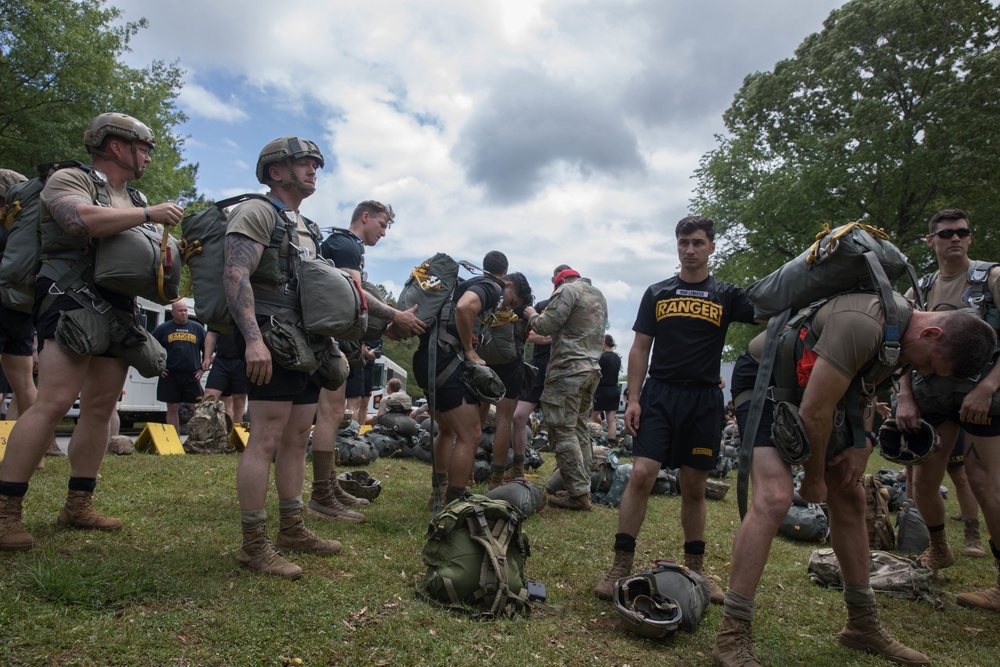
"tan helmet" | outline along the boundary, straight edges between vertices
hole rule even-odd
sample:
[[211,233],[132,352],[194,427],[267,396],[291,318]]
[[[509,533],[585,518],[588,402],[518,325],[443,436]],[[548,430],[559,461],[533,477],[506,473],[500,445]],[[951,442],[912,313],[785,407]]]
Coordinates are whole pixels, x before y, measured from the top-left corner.
[[9,188],[28,179],[25,176],[15,171],[7,169],[0,169],[0,200],[4,199]]
[[287,160],[293,160],[305,157],[311,157],[318,162],[319,167],[326,165],[323,155],[315,143],[303,138],[290,136],[276,139],[270,142],[261,150],[256,167],[256,175],[260,183],[266,184],[266,168],[270,164]]
[[92,120],[84,134],[84,144],[90,154],[99,149],[106,136],[111,135],[120,137],[132,141],[141,141],[155,148],[156,141],[152,131],[148,126],[133,117],[120,113],[104,113],[97,116]]

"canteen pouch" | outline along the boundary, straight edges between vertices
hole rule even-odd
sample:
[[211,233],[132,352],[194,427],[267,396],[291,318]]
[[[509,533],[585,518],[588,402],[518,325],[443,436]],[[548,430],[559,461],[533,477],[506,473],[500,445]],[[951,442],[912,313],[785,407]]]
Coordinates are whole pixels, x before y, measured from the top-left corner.
[[73,310],[64,311],[60,314],[55,333],[55,337],[58,344],[65,349],[81,356],[87,356],[103,354],[107,351],[110,343],[109,323],[105,316],[84,308],[78,308]]
[[151,336],[147,336],[144,342],[137,345],[128,345],[114,342],[109,345],[108,351],[124,361],[130,366],[135,368],[142,377],[149,378],[159,377],[166,367],[166,352],[160,343]]
[[314,352],[310,347],[305,333],[297,327],[283,322],[273,321],[270,325],[262,329],[262,339],[271,353],[273,361],[289,370],[311,374],[318,369],[319,363]]
[[316,372],[319,377],[321,387],[333,391],[340,388],[346,381],[349,371],[349,367],[344,361],[339,349],[329,338],[325,337],[321,346],[315,353],[316,358],[319,365]]

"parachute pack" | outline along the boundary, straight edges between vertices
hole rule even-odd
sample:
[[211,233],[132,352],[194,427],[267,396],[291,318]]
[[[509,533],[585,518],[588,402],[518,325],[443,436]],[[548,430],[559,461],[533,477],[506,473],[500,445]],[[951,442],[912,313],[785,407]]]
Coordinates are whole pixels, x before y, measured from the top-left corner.
[[[905,273],[913,284],[918,303],[923,303],[914,269],[884,231],[856,221],[833,229],[827,224],[806,251],[750,287],[747,292],[754,304],[757,320],[769,319],[764,350],[761,357],[750,406],[747,433],[756,433],[765,399],[797,406],[802,392],[796,376],[796,361],[815,340],[810,338],[812,317],[826,299],[845,293],[872,293],[878,298],[887,321],[880,353],[860,377],[854,379],[844,404],[848,424],[854,442],[863,442],[864,436],[861,402],[872,395],[881,383],[887,381],[898,363],[901,337],[907,326],[910,310],[892,290],[891,282]],[[738,468],[738,501],[741,517],[746,515],[750,467],[754,437],[743,439]],[[806,446],[796,457],[799,464],[808,457],[808,446],[803,433],[797,444]],[[774,423],[780,432],[779,415],[796,416],[797,410],[776,410]],[[794,422],[786,431],[797,430]],[[779,452],[785,451],[777,441]],[[776,385],[772,387],[772,371]]]
[[427,568],[426,576],[416,589],[421,596],[455,610],[469,613],[476,618],[512,617],[519,614],[530,615],[528,583],[523,569],[530,552],[528,536],[521,531],[521,513],[505,501],[478,495],[468,495],[449,504],[431,521],[426,533],[426,542],[422,552],[422,560]]

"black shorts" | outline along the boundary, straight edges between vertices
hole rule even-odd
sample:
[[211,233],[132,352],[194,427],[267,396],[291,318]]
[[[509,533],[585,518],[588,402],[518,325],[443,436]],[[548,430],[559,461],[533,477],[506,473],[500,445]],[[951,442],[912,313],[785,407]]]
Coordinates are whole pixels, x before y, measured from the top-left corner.
[[10,309],[0,305],[0,353],[18,356],[31,356],[33,352],[34,327],[33,327],[30,314]]
[[[318,402],[321,385],[316,373],[310,375],[303,372],[289,370],[272,361],[272,372],[270,381],[266,384],[259,385],[248,382],[247,392],[249,400],[280,402],[290,402],[294,405],[310,405]],[[237,354],[245,360],[246,342],[238,327],[235,332],[235,339]],[[264,322],[267,318],[258,317],[258,324]]]
[[[461,364],[458,368],[450,374],[443,382],[441,377],[437,377],[437,385],[435,401],[435,411],[445,412],[461,406],[463,402],[474,405],[479,405],[480,401],[469,391],[461,381]],[[428,370],[429,369],[427,348],[418,348],[414,355],[412,364],[415,378],[419,386],[427,393],[429,385]],[[438,351],[437,366],[438,374],[442,373],[456,356],[454,352],[444,351],[439,347]]]
[[159,377],[156,394],[157,400],[166,403],[193,403],[202,400],[204,391],[200,382],[195,376],[195,371],[168,371],[168,375]]
[[363,396],[364,383],[363,374],[363,370],[359,370],[351,369],[345,384],[345,394],[346,398],[355,398]]
[[598,385],[597,389],[594,396],[594,411],[615,413],[618,410],[620,397],[617,384],[615,385]]
[[1,366],[0,366],[0,393],[5,393],[3,394],[11,393],[12,389]]
[[721,424],[724,411],[722,390],[716,385],[680,385],[663,383],[649,377],[643,387],[640,398],[640,427],[633,441],[633,456],[640,456],[658,461],[665,467],[674,468],[684,465],[699,470],[711,470],[716,467],[721,443]]
[[987,417],[987,424],[977,424],[961,420],[957,411],[948,413],[929,413],[921,415],[924,420],[933,426],[937,427],[947,421],[951,421],[958,424],[962,430],[974,436],[989,437],[1000,435],[1000,417],[992,416]]
[[221,392],[222,396],[242,395],[248,393],[248,381],[246,370],[245,360],[241,358],[230,358],[215,356],[206,383],[206,389],[213,389]]
[[[52,280],[40,277],[36,281],[36,295],[32,314],[36,332],[37,348],[40,353],[43,348],[44,341],[55,338],[55,333],[62,311],[68,311],[77,310],[83,307],[72,297],[66,294],[59,294],[45,311],[41,313],[41,306],[47,295],[49,288],[54,284]],[[97,292],[115,308],[130,313],[135,313],[135,302],[134,298],[97,289]],[[118,358],[110,352],[106,352],[95,356],[106,358]]]
[[530,392],[521,392],[518,400],[531,403],[538,405],[544,388],[544,384],[547,367],[550,358],[548,354],[546,356],[533,358],[531,362],[538,369],[533,386]]
[[964,466],[964,457],[965,443],[964,432],[960,430],[955,444],[947,462],[947,468],[956,468]]
[[516,361],[489,367],[496,373],[503,383],[505,388],[505,398],[515,398],[519,395],[524,376],[523,363],[520,359]]

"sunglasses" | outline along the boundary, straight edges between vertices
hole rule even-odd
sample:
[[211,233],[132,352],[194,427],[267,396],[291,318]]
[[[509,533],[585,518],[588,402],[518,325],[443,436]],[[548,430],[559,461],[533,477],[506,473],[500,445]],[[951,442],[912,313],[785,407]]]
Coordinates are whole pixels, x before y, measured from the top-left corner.
[[968,228],[960,228],[958,229],[943,229],[931,234],[931,236],[936,236],[941,239],[947,240],[952,238],[957,235],[960,238],[966,238],[970,236],[972,232],[972,230]]

